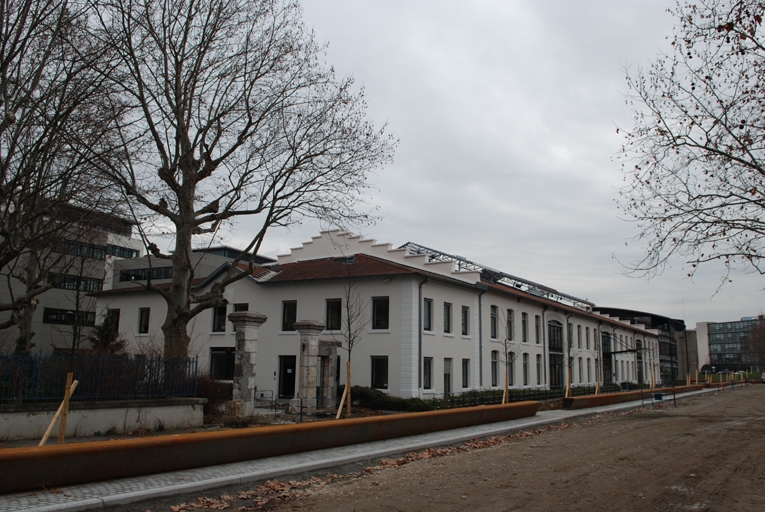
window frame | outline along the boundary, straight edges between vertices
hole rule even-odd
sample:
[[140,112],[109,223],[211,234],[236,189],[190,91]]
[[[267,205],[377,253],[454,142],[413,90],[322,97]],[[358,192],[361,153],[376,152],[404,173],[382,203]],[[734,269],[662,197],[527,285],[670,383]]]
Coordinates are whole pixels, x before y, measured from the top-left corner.
[[490,337],[493,341],[498,339],[498,307],[495,305],[490,305]]
[[525,343],[529,343],[528,336],[528,313],[524,312],[522,312],[522,342]]
[[469,331],[470,333],[469,326],[470,322],[469,321],[469,314],[470,309],[469,306],[465,306],[463,305],[461,309],[461,330],[462,336],[470,336]]
[[[386,390],[388,389],[389,381],[389,376],[388,355],[382,356],[370,356],[371,368],[371,380],[370,385],[373,389]],[[378,385],[382,383],[382,387]],[[384,381],[383,383],[380,379]]]
[[[223,304],[218,306],[211,308],[211,321],[212,319],[211,332],[214,333],[226,333],[226,321],[227,305]],[[222,313],[222,319],[221,316],[221,311]]]
[[296,332],[294,325],[297,321],[297,300],[284,300],[282,303],[282,315],[281,332]]
[[[233,381],[235,358],[235,348],[229,347],[210,347],[210,364],[209,373],[210,377],[216,380],[229,381]],[[220,364],[220,359],[222,359],[223,370],[222,375],[216,371],[215,365],[216,361]]]
[[423,298],[423,330],[427,332],[433,332],[434,329],[433,324],[433,299],[427,298]]
[[[329,331],[342,331],[342,298],[332,298],[330,299],[326,299],[325,304],[325,322],[326,320],[325,329]],[[336,306],[337,311],[334,310]]]
[[445,302],[443,303],[444,307],[443,309],[444,317],[444,331],[443,329],[444,334],[452,334],[452,303]]
[[145,307],[143,308],[139,308],[138,315],[138,327],[137,334],[149,334],[150,324],[150,307]]
[[423,389],[432,389],[433,367],[433,357],[423,357]]
[[470,386],[470,359],[462,358],[462,389],[468,389]]
[[390,301],[389,296],[380,296],[376,297],[372,297],[372,324],[371,326],[372,330],[381,331],[387,331],[390,327]]

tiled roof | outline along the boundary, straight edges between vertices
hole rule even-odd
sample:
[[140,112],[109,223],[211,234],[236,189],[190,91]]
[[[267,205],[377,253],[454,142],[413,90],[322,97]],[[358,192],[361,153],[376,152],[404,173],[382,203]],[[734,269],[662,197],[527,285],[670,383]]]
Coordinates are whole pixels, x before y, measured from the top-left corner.
[[271,268],[278,273],[267,282],[285,282],[324,279],[334,279],[352,277],[364,277],[412,274],[424,274],[421,270],[409,267],[368,255],[359,253],[353,256],[354,263],[345,263],[345,258],[328,258],[295,262]]

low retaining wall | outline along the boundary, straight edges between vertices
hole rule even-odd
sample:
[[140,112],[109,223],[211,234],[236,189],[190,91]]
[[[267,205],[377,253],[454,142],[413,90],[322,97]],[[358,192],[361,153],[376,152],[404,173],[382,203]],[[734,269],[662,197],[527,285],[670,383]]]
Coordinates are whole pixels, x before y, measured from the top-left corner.
[[[563,398],[563,407],[566,409],[579,409],[609,405],[639,400],[643,398],[650,400],[653,393],[672,394],[673,388],[656,388],[651,390],[646,389],[626,392],[595,395],[567,398]],[[704,387],[700,385],[678,386],[673,389],[676,394],[700,390]]]
[[331,421],[137,439],[131,440],[105,441],[27,448],[12,448],[0,450],[0,493],[15,492],[41,487],[56,487],[109,479],[149,474],[242,461],[374,441],[533,416],[540,407],[541,402],[520,402],[509,404]]
[[[136,400],[93,402],[70,402],[66,432],[66,437],[92,436],[97,433],[105,434],[111,432],[122,434],[141,428],[152,431],[165,429],[169,430],[203,425],[203,405],[208,400],[196,398],[176,398],[170,399]],[[0,404],[0,440],[41,439],[54,416],[60,404],[56,403],[42,404]],[[55,435],[59,432],[56,426]]]

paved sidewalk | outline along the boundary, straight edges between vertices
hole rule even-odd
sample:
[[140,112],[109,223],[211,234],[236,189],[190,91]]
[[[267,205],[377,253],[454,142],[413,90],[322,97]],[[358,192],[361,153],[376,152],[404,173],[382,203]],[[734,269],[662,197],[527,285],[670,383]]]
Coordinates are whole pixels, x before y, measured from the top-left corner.
[[[51,491],[38,491],[0,496],[0,511],[67,511],[84,510],[131,503],[143,500],[203,491],[224,486],[249,483],[281,476],[340,466],[351,463],[373,460],[428,448],[456,444],[473,439],[501,435],[610,412],[618,412],[641,407],[640,400],[621,404],[573,411],[563,410],[543,411],[532,417],[362,444],[229,464],[66,487]],[[680,399],[718,390],[707,389],[678,395]],[[672,398],[665,396],[665,403],[671,403]],[[651,407],[650,400],[646,400],[646,406]]]

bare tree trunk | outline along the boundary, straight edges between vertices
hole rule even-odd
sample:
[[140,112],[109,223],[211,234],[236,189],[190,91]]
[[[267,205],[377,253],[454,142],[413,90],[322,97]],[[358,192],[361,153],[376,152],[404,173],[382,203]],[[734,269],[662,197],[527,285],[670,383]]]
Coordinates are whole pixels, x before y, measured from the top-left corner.
[[565,397],[568,398],[571,396],[571,369],[572,371],[571,365],[569,365],[567,375],[567,383]]
[[[31,347],[32,339],[35,333],[32,327],[34,315],[37,307],[37,301],[33,298],[26,307],[17,314],[19,335],[16,341],[15,354],[22,354],[27,353]],[[32,291],[32,287],[38,282],[39,274],[39,266],[38,251],[31,249],[27,257],[24,273],[26,284],[25,292],[28,293]]]
[[509,393],[509,368],[507,363],[506,362],[505,367],[506,367],[504,383],[504,388],[503,395],[502,404],[504,404],[508,403]]
[[167,313],[162,328],[164,339],[164,357],[187,357],[190,338],[187,331],[187,325],[191,317],[191,305],[190,301],[193,276],[191,260],[192,245],[191,240],[192,229],[190,224],[177,226],[175,251],[172,256],[172,280],[169,293],[165,297],[167,304]]

